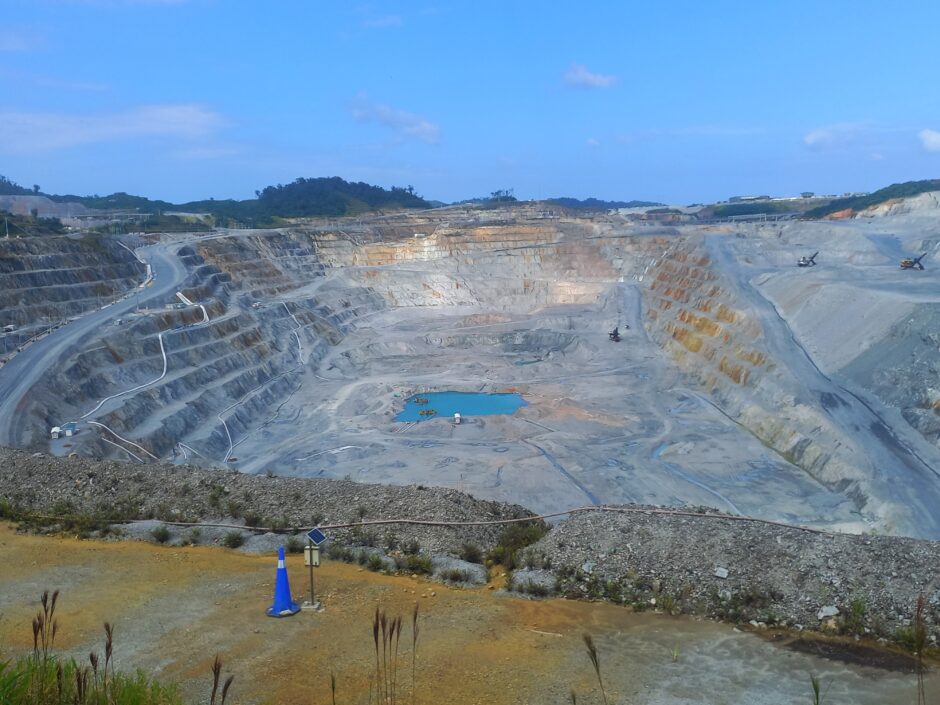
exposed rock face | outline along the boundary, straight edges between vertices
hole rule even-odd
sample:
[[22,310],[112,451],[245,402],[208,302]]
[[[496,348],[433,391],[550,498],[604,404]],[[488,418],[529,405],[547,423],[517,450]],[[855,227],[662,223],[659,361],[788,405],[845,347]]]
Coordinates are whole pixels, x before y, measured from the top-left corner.
[[[800,402],[787,369],[780,369],[766,346],[764,332],[757,314],[737,292],[733,283],[719,273],[699,239],[691,238],[686,241],[673,243],[653,265],[646,283],[648,288],[647,322],[652,337],[670,352],[677,365],[706,389],[724,410],[775,450],[825,484],[846,486],[866,480],[862,470],[852,462],[833,453],[843,443],[838,429],[812,405]],[[866,503],[863,495],[858,498],[862,506]]]
[[0,195],[0,209],[19,215],[28,215],[35,209],[40,217],[47,218],[51,217],[64,218],[95,212],[78,202],[60,203],[43,196],[35,195]]
[[856,214],[855,218],[879,218],[903,215],[912,215],[916,216],[927,215],[935,215],[940,208],[940,192],[935,191],[922,193],[916,196],[900,199],[895,199],[864,209]]
[[141,282],[145,275],[145,267],[125,248],[112,239],[94,236],[80,238],[64,236],[0,239],[0,327],[14,325],[17,329],[6,344],[11,348],[52,324],[93,309],[117,298]]
[[[908,535],[933,535],[934,527],[921,534],[924,518],[931,522],[933,500],[913,510],[922,494],[921,475],[932,498],[936,496],[936,480],[895,440],[881,418],[861,401],[828,379],[799,349],[777,311],[744,279],[731,278],[732,267],[719,268],[714,257],[727,257],[722,238],[697,235],[675,241],[654,260],[644,283],[647,288],[647,325],[651,336],[671,354],[677,365],[707,391],[722,410],[787,459],[830,488],[843,492],[872,518]],[[910,499],[904,502],[884,501],[896,492],[899,484]],[[903,479],[889,481],[885,474],[901,470]],[[882,447],[878,450],[867,442],[872,436]]]
[[931,442],[940,447],[940,338],[940,305],[918,305],[911,313],[893,327],[880,343],[859,356],[843,369],[842,373],[869,389],[885,402],[899,409],[907,422]]
[[[91,410],[100,399],[144,384],[141,389],[108,403],[94,418],[159,458],[187,453],[180,441],[211,462],[237,457],[237,442],[260,428],[297,389],[303,372],[317,369],[321,360],[355,328],[359,319],[387,308],[468,306],[493,315],[499,311],[531,311],[545,305],[594,303],[612,282],[641,262],[635,255],[649,247],[656,237],[634,239],[615,237],[609,228],[585,221],[539,225],[494,223],[456,227],[442,226],[423,237],[404,237],[396,230],[374,226],[354,233],[296,229],[203,239],[180,248],[178,253],[193,273],[182,293],[205,306],[210,322],[202,324],[199,309],[154,311],[104,335],[103,345],[74,354],[36,392],[27,413],[36,420],[32,430],[33,443],[39,442],[48,427]],[[578,347],[573,336],[547,331],[503,336],[498,343],[508,351],[520,346],[541,350],[545,355]],[[364,364],[371,350],[363,348],[330,363],[340,368]],[[426,340],[429,345],[493,344],[495,340],[485,335],[477,338]],[[128,456],[103,441],[82,448],[98,455]],[[167,357],[166,375],[160,380],[164,351]]]

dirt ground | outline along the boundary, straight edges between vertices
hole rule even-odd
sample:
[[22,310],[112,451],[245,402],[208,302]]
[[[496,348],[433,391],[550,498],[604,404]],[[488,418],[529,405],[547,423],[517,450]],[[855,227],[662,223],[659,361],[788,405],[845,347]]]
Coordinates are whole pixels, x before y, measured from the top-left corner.
[[[820,673],[834,683],[832,694],[859,694],[853,702],[905,703],[913,682],[908,675],[852,667],[785,650],[725,625],[627,611],[610,605],[557,600],[533,601],[509,597],[490,589],[453,589],[422,579],[369,573],[353,565],[326,561],[315,573],[317,593],[326,610],[282,619],[267,618],[264,611],[272,599],[276,558],[245,555],[216,548],[176,548],[132,542],[109,543],[22,535],[2,526],[0,538],[0,660],[32,648],[31,620],[43,589],[60,589],[58,650],[85,660],[90,649],[103,650],[103,621],[114,623],[116,664],[122,670],[142,669],[161,678],[178,682],[192,702],[208,700],[210,662],[217,652],[236,677],[232,692],[236,703],[330,703],[330,672],[337,674],[337,703],[367,703],[374,664],[371,619],[377,606],[403,618],[398,691],[402,703],[411,700],[411,612],[416,602],[420,608],[415,703],[569,703],[571,688],[583,703],[601,700],[582,641],[584,631],[595,635],[610,702],[679,703],[708,702],[800,702],[809,691],[806,672]],[[300,598],[309,585],[300,555],[287,557],[294,598]],[[703,692],[716,693],[715,699],[700,700]],[[780,689],[767,692],[768,678]]]

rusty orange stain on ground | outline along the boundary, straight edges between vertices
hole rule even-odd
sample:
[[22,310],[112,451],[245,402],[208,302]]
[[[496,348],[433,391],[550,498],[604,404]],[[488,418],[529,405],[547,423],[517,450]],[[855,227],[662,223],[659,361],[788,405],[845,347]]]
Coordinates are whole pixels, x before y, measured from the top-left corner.
[[[121,670],[141,669],[180,684],[188,698],[206,698],[210,662],[216,653],[222,654],[227,672],[235,673],[234,703],[328,703],[330,671],[336,673],[340,702],[367,701],[375,670],[371,622],[377,606],[405,622],[400,647],[399,690],[401,700],[411,700],[411,615],[415,604],[420,605],[416,703],[510,703],[561,700],[571,686],[590,688],[590,674],[582,661],[580,633],[593,625],[626,629],[631,619],[649,619],[609,605],[550,600],[536,602],[496,594],[487,588],[455,589],[420,578],[369,573],[354,565],[325,561],[315,574],[317,592],[327,609],[320,613],[304,612],[288,619],[270,619],[263,614],[272,597],[276,565],[271,556],[253,556],[211,547],[164,547],[141,542],[107,542],[24,535],[0,527],[0,551],[5,559],[0,584],[0,658],[27,651],[32,645],[31,623],[42,589],[60,589],[58,650],[84,660],[91,649],[102,650],[103,622],[114,623],[116,661]],[[308,583],[301,556],[287,556],[294,599],[302,599]]]

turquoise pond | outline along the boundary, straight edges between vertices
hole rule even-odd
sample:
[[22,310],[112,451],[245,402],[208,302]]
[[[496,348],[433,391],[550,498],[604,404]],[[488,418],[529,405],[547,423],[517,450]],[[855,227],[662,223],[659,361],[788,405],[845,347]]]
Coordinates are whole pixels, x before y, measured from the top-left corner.
[[[406,400],[404,409],[395,417],[395,421],[408,422],[421,421],[437,418],[453,417],[455,413],[460,413],[462,417],[468,417],[488,415],[513,414],[518,408],[529,405],[519,394],[507,393],[449,392],[430,392],[412,396]],[[419,411],[433,408],[437,413],[432,416],[419,415]],[[427,404],[418,404],[415,399],[428,399]]]

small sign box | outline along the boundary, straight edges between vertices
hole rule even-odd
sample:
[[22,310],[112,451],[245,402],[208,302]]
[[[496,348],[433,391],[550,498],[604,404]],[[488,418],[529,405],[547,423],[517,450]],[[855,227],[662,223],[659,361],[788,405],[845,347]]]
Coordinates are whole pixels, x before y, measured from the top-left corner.
[[327,538],[325,534],[318,528],[313,528],[306,534],[311,543],[316,547],[318,547],[325,542]]
[[319,548],[311,545],[304,546],[304,565],[310,567],[319,567],[320,565]]

